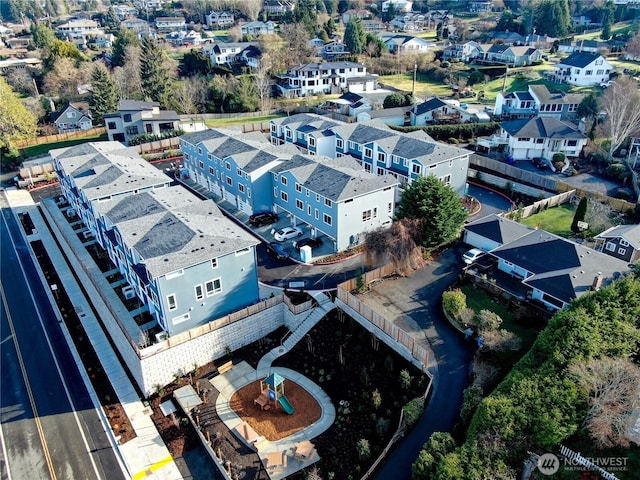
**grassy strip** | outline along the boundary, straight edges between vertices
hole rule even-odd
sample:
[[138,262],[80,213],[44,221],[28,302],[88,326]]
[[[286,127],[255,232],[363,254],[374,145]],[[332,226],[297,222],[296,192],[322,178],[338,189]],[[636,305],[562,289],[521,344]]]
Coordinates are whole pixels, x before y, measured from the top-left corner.
[[50,150],[60,148],[68,147],[92,141],[105,141],[109,139],[107,134],[102,135],[95,135],[63,141],[29,146],[22,149],[23,156],[26,158],[35,157],[47,154]]
[[521,223],[532,227],[539,228],[562,237],[569,237],[573,234],[570,227],[574,216],[575,210],[569,205],[563,204],[563,205],[545,210],[521,220]]
[[271,114],[273,115],[268,115],[252,117],[238,117],[215,119],[206,119],[205,124],[210,128],[221,128],[231,126],[269,122],[272,119],[279,118],[285,116],[284,114]]

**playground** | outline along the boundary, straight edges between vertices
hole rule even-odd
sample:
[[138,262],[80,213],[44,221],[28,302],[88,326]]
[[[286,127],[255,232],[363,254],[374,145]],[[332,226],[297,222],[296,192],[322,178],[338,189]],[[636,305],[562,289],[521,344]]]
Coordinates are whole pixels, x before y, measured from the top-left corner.
[[251,383],[237,390],[232,396],[230,402],[230,407],[238,417],[252,427],[255,432],[269,441],[274,441],[282,439],[302,430],[317,421],[322,413],[321,406],[313,396],[298,384],[276,373],[272,374],[262,380]]

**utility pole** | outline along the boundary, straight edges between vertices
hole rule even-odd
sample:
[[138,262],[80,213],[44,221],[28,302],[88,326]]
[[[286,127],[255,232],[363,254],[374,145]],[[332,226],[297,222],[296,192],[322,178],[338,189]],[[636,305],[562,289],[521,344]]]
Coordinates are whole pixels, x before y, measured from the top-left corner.
[[417,67],[417,63],[418,62],[414,63],[413,81],[412,88],[412,95],[415,99],[415,87],[416,83]]

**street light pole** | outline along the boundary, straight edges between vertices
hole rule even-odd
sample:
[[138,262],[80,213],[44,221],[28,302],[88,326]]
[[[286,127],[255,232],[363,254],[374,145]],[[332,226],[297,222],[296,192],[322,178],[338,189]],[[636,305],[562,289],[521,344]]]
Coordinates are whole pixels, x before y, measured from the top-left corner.
[[412,96],[415,97],[415,89],[417,70],[417,63],[418,62],[414,63],[413,81],[412,90]]

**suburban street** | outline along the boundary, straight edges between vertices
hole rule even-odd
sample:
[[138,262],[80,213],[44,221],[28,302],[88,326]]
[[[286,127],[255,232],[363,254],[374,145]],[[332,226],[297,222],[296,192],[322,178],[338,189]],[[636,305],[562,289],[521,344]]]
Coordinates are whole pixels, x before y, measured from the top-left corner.
[[2,391],[0,398],[0,439],[2,443],[2,479],[123,479],[120,466],[65,340],[39,278],[28,247],[20,235],[19,227],[8,208],[3,208],[0,230],[1,266],[0,289],[0,316],[2,337],[0,343],[0,368]]

